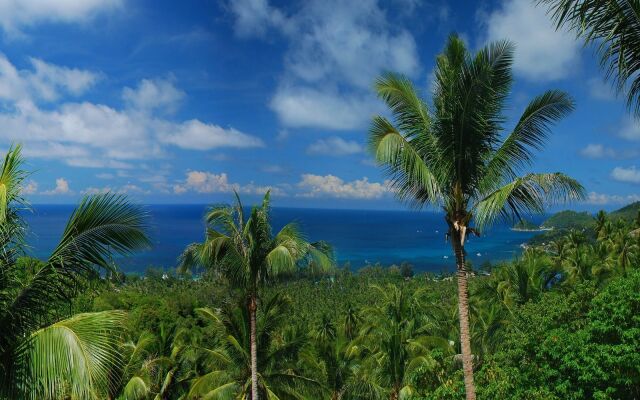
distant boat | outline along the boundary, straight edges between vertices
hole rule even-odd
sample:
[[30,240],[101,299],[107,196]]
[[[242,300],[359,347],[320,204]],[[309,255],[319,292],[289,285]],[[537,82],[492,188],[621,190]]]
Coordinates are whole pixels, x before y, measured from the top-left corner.
[[481,253],[479,252],[475,255],[479,257],[481,256]]
[[448,259],[450,257],[446,255],[442,257],[445,259]]

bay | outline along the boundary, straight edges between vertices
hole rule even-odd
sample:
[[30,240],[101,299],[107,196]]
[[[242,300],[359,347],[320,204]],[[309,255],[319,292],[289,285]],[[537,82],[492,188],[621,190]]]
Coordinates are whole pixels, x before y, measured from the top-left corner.
[[[274,228],[278,229],[288,222],[296,220],[310,241],[325,240],[335,248],[337,260],[341,265],[349,261],[353,270],[377,263],[385,265],[397,264],[406,261],[414,265],[415,270],[436,272],[451,271],[455,268],[450,244],[445,241],[446,226],[442,213],[427,211],[334,210],[329,209],[274,208],[271,215]],[[207,209],[207,205],[147,205],[150,216],[150,234],[153,244],[152,249],[114,260],[123,271],[129,273],[142,273],[149,267],[168,269],[174,268],[180,253],[190,243],[202,240],[205,228],[202,218]],[[512,231],[506,223],[498,223],[479,238],[471,237],[467,243],[467,258],[477,267],[488,261],[494,262],[511,259],[522,251],[521,245],[537,233]],[[30,230],[27,240],[30,247],[30,254],[45,259],[55,246],[73,209],[72,205],[39,205],[32,206],[32,211],[24,214]],[[545,217],[539,216],[532,221],[539,224]]]

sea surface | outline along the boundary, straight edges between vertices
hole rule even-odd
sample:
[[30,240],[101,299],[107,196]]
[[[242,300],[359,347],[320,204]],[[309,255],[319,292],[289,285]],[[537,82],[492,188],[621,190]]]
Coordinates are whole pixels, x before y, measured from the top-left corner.
[[[437,212],[348,210],[285,208],[273,208],[272,213],[272,222],[276,230],[292,220],[298,222],[310,241],[324,240],[332,244],[339,264],[349,262],[353,270],[379,262],[384,265],[398,264],[403,261],[411,262],[417,271],[442,272],[454,270],[454,259],[450,244],[445,241],[446,226],[442,214]],[[149,267],[171,269],[175,267],[177,258],[187,244],[203,240],[205,227],[202,218],[208,206],[202,205],[147,205],[151,218],[151,227],[149,232],[154,246],[149,250],[115,260],[126,273],[142,273]],[[31,255],[45,259],[57,243],[73,209],[73,205],[34,205],[32,211],[24,215],[30,227],[30,233],[27,239]],[[512,231],[505,223],[498,223],[479,238],[471,236],[466,245],[469,260],[478,267],[488,260],[493,262],[511,259],[522,251],[521,245],[537,233]],[[536,223],[540,223],[544,216],[532,219]]]

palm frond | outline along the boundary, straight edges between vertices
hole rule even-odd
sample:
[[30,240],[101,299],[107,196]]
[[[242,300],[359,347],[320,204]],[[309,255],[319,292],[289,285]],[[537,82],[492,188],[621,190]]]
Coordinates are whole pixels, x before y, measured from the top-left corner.
[[203,260],[203,244],[199,243],[191,243],[185,248],[178,258],[177,272],[182,273],[186,273],[191,272],[195,268],[205,266],[205,262]]
[[409,140],[419,135],[426,133],[431,125],[431,118],[427,106],[420,97],[409,79],[401,75],[393,73],[387,72],[377,79],[375,85],[375,89],[377,94],[389,107],[400,131],[404,132],[408,136]]
[[112,252],[127,254],[134,250],[147,247],[149,242],[145,232],[146,226],[146,213],[136,206],[130,204],[123,195],[104,194],[85,198],[71,216],[60,242],[44,266],[34,274],[30,281],[18,291],[0,312],[0,322],[11,334],[0,336],[0,349],[12,348],[11,341],[17,340],[39,326],[40,321],[45,318],[54,303],[70,299],[79,288],[84,278],[96,277],[97,273],[96,266],[112,270],[114,265],[109,262]]
[[147,214],[141,207],[131,204],[125,196],[111,193],[84,197],[79,206],[75,209],[66,226],[61,240],[49,258],[49,262],[64,266],[83,269],[95,266],[108,270],[112,269],[111,255],[115,253],[127,255],[136,250],[148,248],[150,243],[146,233],[147,227]]
[[2,163],[2,169],[0,172],[0,225],[6,222],[10,204],[13,202],[25,203],[20,194],[22,187],[22,183],[29,174],[23,169],[24,161],[21,154],[21,145],[16,145],[11,147],[8,151]]
[[583,199],[585,195],[584,187],[573,179],[561,173],[545,173],[541,174],[529,174],[521,178],[517,178],[511,182],[497,189],[480,200],[471,208],[477,227],[482,229],[493,222],[497,218],[501,216],[507,220],[521,219],[523,215],[533,213],[541,213],[546,205]]
[[514,179],[517,175],[517,169],[530,164],[533,157],[532,150],[542,150],[550,130],[550,125],[570,113],[574,108],[574,102],[567,93],[555,90],[551,90],[535,98],[529,103],[514,129],[507,137],[493,154],[487,164],[486,172],[481,186],[484,189],[501,181]]
[[640,114],[640,5],[637,1],[619,0],[539,0],[538,4],[546,6],[552,18],[557,24],[557,28],[568,28],[584,39],[586,44],[595,44],[599,53],[601,66],[604,70],[606,78],[612,80],[619,93],[626,91],[628,108],[633,111],[637,118]]
[[[378,163],[385,167],[385,171],[391,180],[391,184],[399,198],[423,204],[436,204],[442,199],[442,190],[438,174],[446,168],[441,168],[435,171],[430,168],[429,160],[423,158],[421,151],[427,152],[432,151],[430,158],[440,160],[440,156],[436,154],[438,150],[438,146],[422,146],[418,148],[413,146],[418,143],[419,139],[410,142],[384,117],[376,116],[370,129],[369,148]],[[442,166],[447,165],[444,160]]]
[[218,399],[233,399],[239,390],[239,386],[236,382],[232,381],[225,371],[213,371],[211,372],[199,377],[194,380],[188,393],[187,398]]
[[133,376],[127,383],[122,391],[121,395],[118,398],[118,400],[145,400],[151,392],[151,390],[147,383],[139,376]]
[[111,382],[109,373],[121,361],[118,350],[125,314],[119,311],[106,311],[106,312],[79,314],[36,331],[17,349],[16,362],[18,369],[16,376],[18,390],[23,398],[40,399],[58,399],[66,396],[86,399],[99,398],[108,392]]

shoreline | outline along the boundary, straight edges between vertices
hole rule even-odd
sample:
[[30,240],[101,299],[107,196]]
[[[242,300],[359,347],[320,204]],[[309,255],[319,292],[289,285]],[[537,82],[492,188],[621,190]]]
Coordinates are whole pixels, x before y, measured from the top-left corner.
[[510,228],[511,231],[522,232],[536,232],[551,231],[555,228],[544,228],[540,227],[542,228],[531,229],[521,228]]

